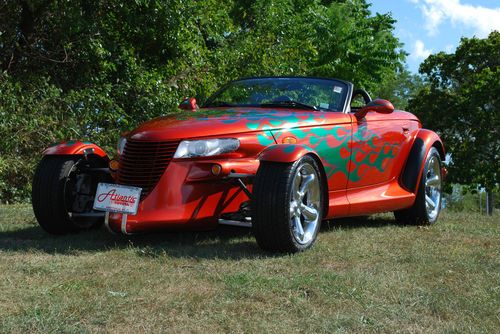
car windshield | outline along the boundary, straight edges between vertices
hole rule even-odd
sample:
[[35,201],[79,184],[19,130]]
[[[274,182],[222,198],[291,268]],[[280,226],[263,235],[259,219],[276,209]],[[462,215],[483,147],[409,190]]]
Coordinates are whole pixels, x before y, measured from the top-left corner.
[[265,78],[245,79],[231,82],[219,90],[211,97],[207,101],[204,107],[275,107],[331,111],[342,111],[347,93],[347,85],[343,82],[331,79],[303,78],[281,78]]

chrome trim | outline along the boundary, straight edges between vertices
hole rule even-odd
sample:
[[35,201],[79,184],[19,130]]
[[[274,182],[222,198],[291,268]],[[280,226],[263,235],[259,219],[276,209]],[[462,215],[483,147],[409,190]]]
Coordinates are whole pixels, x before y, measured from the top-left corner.
[[251,174],[235,173],[229,173],[228,175],[223,178],[254,178],[255,176],[255,174]]
[[220,225],[234,226],[241,227],[245,227],[249,228],[252,227],[252,223],[250,221],[246,222],[248,221],[242,222],[244,221],[229,220],[223,219],[219,219],[219,221],[218,221]]
[[320,214],[321,192],[319,176],[313,166],[308,163],[304,163],[297,168],[292,183],[292,190],[289,208],[290,216],[290,222],[292,229],[292,233],[296,241],[301,244],[308,244],[314,239],[321,219]]
[[424,181],[425,187],[425,205],[428,217],[430,221],[434,221],[437,217],[439,213],[441,204],[441,199],[442,177],[440,164],[438,156],[432,156],[428,162]]

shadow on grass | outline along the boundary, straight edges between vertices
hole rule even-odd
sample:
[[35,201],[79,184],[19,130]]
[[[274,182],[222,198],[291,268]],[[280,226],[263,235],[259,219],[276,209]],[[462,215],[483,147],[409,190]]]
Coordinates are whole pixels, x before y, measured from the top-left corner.
[[356,217],[340,218],[322,222],[321,231],[326,231],[338,229],[345,229],[368,228],[378,228],[388,226],[403,227],[408,225],[397,222],[391,215],[387,214],[371,216],[360,216]]
[[50,235],[37,226],[28,226],[24,225],[18,229],[0,232],[0,250],[5,252],[14,251],[41,251],[51,254],[76,254],[80,252],[95,252],[117,250],[129,248],[140,256],[155,257],[165,255],[177,257],[216,258],[236,259],[269,256],[269,254],[262,252],[254,241],[250,229],[225,226],[221,226],[217,230],[205,232],[163,232],[130,236],[112,235],[104,228],[73,234],[61,236]]
[[[5,252],[30,251],[41,251],[50,254],[62,254],[69,255],[84,252],[95,252],[130,249],[138,255],[153,258],[163,256],[171,256],[181,258],[220,259],[236,259],[281,256],[262,251],[254,240],[251,229],[228,226],[219,226],[215,231],[199,232],[158,232],[133,236],[113,235],[103,228],[64,236],[54,236],[48,234],[36,225],[30,226],[22,225],[22,227],[14,230],[0,232],[0,250]],[[395,220],[388,217],[357,217],[332,220],[323,222],[321,231],[328,231],[338,229],[373,228],[395,225],[401,226]]]

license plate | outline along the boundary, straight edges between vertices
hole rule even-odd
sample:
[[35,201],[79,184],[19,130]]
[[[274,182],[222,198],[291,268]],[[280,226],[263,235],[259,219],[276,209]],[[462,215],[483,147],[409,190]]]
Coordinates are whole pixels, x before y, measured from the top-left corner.
[[131,214],[136,214],[140,198],[142,188],[114,184],[100,183],[98,185],[93,207],[95,210]]

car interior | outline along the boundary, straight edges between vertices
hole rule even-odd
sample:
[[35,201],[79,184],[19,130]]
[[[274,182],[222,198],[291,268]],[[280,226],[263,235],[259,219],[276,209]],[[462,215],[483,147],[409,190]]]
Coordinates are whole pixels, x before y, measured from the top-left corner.
[[366,90],[358,88],[353,91],[351,100],[350,105],[350,112],[355,112],[367,104],[372,100],[369,94]]

